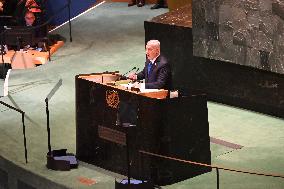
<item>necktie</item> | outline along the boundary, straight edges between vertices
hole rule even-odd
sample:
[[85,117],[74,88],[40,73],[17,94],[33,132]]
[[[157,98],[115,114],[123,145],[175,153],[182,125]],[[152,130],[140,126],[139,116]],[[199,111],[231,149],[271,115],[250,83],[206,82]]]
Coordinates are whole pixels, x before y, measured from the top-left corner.
[[150,62],[148,65],[148,75],[149,75],[153,64]]

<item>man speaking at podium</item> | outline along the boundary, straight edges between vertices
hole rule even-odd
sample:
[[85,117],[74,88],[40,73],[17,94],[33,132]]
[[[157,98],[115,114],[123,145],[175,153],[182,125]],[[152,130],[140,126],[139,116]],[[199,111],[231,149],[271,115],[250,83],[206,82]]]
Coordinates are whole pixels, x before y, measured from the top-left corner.
[[166,58],[160,54],[160,42],[157,40],[151,40],[147,42],[146,49],[146,54],[147,58],[146,60],[144,69],[140,72],[138,74],[134,73],[130,73],[128,77],[132,80],[141,80],[145,79],[145,88],[148,89],[170,89],[171,79],[171,72],[169,63],[168,63]]

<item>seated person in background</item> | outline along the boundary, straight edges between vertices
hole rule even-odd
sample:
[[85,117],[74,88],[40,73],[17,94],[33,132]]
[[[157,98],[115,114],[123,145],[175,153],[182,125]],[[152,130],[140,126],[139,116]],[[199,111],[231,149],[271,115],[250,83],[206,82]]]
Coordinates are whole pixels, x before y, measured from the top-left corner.
[[44,20],[43,16],[42,7],[41,0],[26,0],[26,5],[25,3],[26,10],[27,10],[34,13],[35,16],[38,24],[41,24]]
[[36,19],[34,13],[30,11],[29,11],[25,13],[24,21],[25,20],[24,26],[35,26],[36,25],[36,21],[35,23]]
[[4,9],[4,0],[0,0],[0,15],[3,13]]
[[27,50],[31,48],[36,49],[40,51],[47,51],[47,39],[45,38],[47,34],[45,33],[47,33],[44,26],[44,28],[40,27],[37,23],[37,21],[33,12],[28,11],[25,14],[23,21],[20,26],[11,26],[11,29],[7,31],[5,35],[6,43],[10,49],[18,50],[22,49]]
[[[30,27],[36,26],[36,19],[34,13],[28,11],[28,12],[25,13],[24,18],[23,18],[21,23],[16,26],[11,26],[11,29],[6,32],[6,39],[10,49],[18,50],[23,49],[27,50],[28,49],[31,47],[36,47],[36,42],[34,42],[34,41],[36,37],[37,29],[29,28]],[[16,41],[16,43],[14,39],[18,40]]]
[[[19,24],[20,23],[22,22],[22,18],[24,17],[25,13],[29,11],[34,13],[36,18],[40,16],[41,10],[38,8],[37,8],[40,3],[38,1],[40,0],[10,0],[12,1],[16,1],[16,5],[13,9],[13,15]],[[39,20],[38,18],[37,20]]]
[[144,69],[139,73],[137,74],[133,73],[129,74],[129,79],[134,80],[140,80],[145,79],[145,88],[148,89],[170,89],[171,81],[171,72],[169,63],[168,63],[166,58],[160,54],[160,42],[157,40],[151,40],[147,42],[146,49],[146,54],[147,58],[146,60]]
[[[27,27],[33,26],[37,26],[39,25],[33,12],[29,11],[28,10],[25,14],[24,19],[24,24],[23,22],[22,26],[29,26]],[[46,26],[41,27],[37,28],[33,31],[35,31],[35,37],[38,38],[42,38],[46,37],[47,33]]]

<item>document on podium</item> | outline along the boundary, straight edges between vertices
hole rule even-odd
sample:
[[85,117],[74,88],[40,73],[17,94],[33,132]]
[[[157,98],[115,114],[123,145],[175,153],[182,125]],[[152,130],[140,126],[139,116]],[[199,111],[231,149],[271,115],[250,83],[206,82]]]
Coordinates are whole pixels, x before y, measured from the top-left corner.
[[121,86],[127,89],[127,90],[131,90],[132,87],[136,87],[139,86],[139,89],[141,93],[146,93],[157,92],[161,89],[145,89],[145,83],[132,83],[130,82],[126,84],[120,84],[120,86]]

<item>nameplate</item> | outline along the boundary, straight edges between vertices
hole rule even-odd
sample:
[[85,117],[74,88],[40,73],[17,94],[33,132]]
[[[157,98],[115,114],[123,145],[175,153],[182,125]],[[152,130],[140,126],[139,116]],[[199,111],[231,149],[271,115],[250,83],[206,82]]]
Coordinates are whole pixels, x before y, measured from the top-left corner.
[[98,133],[99,137],[103,139],[117,144],[126,145],[126,134],[122,132],[106,127],[102,126],[98,126]]

